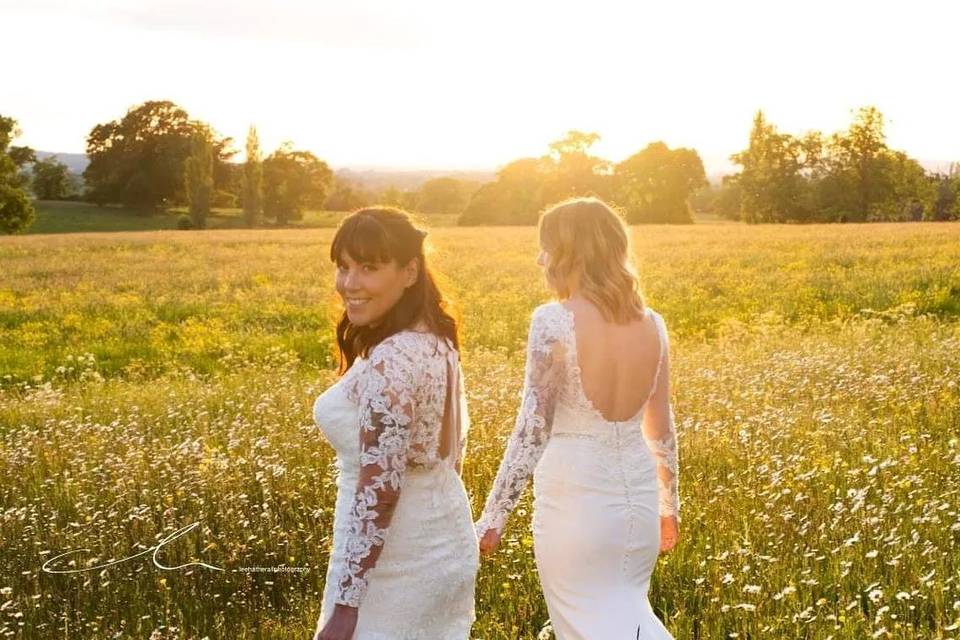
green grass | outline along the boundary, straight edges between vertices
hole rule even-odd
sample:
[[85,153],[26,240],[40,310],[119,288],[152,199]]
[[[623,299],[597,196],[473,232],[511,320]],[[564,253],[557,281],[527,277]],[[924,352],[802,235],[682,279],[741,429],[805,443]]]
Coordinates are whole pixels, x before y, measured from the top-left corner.
[[35,201],[34,205],[37,213],[36,220],[26,233],[33,234],[41,234],[110,231],[140,231],[175,228],[177,215],[146,213],[119,207],[99,207],[88,203],[61,201]]
[[[34,201],[37,214],[35,222],[28,230],[28,234],[170,230],[177,229],[178,218],[187,210],[181,207],[162,212],[144,211],[117,206],[100,207],[89,203],[65,201]],[[331,228],[337,226],[345,212],[314,210],[304,211],[302,220],[292,221],[287,228]],[[240,209],[214,209],[207,221],[207,229],[246,229]],[[456,215],[438,215],[425,217],[433,226],[452,225],[456,223]],[[264,228],[273,228],[268,224]]]
[[[0,239],[0,476],[0,637],[49,638],[309,638],[319,611],[334,505],[333,455],[311,422],[311,402],[333,379],[333,324],[338,308],[327,256],[331,229],[285,229],[26,236]],[[956,639],[960,611],[960,222],[856,225],[638,227],[633,230],[647,301],[664,315],[671,335],[672,395],[680,436],[681,542],[659,563],[649,597],[677,639]],[[535,265],[535,230],[437,228],[431,233],[433,265],[461,320],[468,399],[473,423],[463,475],[478,515],[515,417],[529,313],[548,296]],[[536,639],[548,620],[532,557],[529,491],[511,520],[500,552],[483,566],[478,581],[475,639]],[[163,549],[164,565],[201,561],[229,570],[159,570],[146,557],[100,571],[55,576],[39,570],[45,560],[73,548],[92,549],[75,557],[78,566],[130,556],[194,521],[201,525]],[[305,566],[304,573],[244,573],[241,566]]]

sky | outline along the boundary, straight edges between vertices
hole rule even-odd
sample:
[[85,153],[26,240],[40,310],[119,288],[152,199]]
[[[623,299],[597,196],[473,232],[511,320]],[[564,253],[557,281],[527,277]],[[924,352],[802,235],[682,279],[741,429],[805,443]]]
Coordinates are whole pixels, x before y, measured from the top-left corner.
[[17,119],[24,134],[16,143],[47,151],[84,152],[86,135],[95,124],[121,118],[129,107],[153,99],[172,100],[234,141],[241,154],[248,125],[256,124],[266,153],[287,139],[339,168],[495,169],[519,157],[541,155],[570,128],[599,133],[593,153],[617,162],[656,140],[698,149],[710,174],[729,169],[728,155],[744,148],[753,115],[760,108],[781,130],[799,135],[813,128],[827,133],[846,128],[858,106],[875,104],[887,118],[888,144],[928,163],[960,160],[960,92],[957,49],[960,3],[952,0],[902,2],[845,0],[790,2],[593,0],[589,1],[344,0],[336,3],[323,0],[0,0],[0,38],[8,61],[0,77],[0,113]]

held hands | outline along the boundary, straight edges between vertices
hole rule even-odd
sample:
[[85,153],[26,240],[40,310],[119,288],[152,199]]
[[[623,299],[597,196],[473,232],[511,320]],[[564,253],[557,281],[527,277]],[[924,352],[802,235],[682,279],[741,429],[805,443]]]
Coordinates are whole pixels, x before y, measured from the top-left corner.
[[677,542],[679,533],[678,528],[678,521],[676,516],[660,516],[660,552],[669,552],[673,549]]
[[352,640],[357,623],[358,615],[358,608],[337,604],[334,609],[333,614],[321,631],[315,634],[313,640]]
[[488,557],[496,551],[500,542],[501,534],[495,529],[488,529],[479,542],[479,549],[482,557]]

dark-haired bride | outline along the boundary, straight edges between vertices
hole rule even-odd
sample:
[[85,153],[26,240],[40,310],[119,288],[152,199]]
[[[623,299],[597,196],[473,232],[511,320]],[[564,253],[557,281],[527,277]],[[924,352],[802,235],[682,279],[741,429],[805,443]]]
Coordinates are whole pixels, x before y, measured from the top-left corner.
[[424,232],[414,226],[405,211],[381,207],[358,210],[344,219],[332,242],[330,256],[337,266],[336,287],[346,307],[337,329],[342,377],[315,400],[314,419],[336,451],[339,471],[333,542],[315,640],[466,640],[474,620],[474,586],[480,556],[469,501],[459,474],[468,425],[462,385],[457,328],[426,265],[423,252]]

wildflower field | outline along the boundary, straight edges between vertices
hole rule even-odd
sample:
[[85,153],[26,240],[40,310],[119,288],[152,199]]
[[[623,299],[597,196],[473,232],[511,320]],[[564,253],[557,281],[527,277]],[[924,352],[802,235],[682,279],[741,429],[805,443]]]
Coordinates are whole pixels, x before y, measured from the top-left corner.
[[[333,454],[312,422],[312,400],[335,378],[333,269],[327,256],[332,229],[129,232],[0,238],[0,638],[311,638],[320,604],[334,508]],[[650,602],[677,639],[960,639],[960,223],[806,225],[802,226],[717,224],[635,227],[633,233],[646,302],[664,315],[671,338],[672,392],[680,439],[681,539],[675,551],[660,558]],[[461,322],[472,426],[464,476],[478,515],[517,409],[527,325],[533,307],[549,298],[534,261],[537,242],[533,228],[464,229],[434,228],[430,258]],[[529,491],[511,521],[500,552],[480,569],[474,639],[551,638],[533,559]]]

